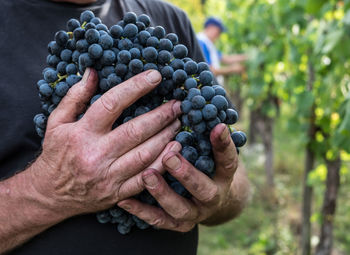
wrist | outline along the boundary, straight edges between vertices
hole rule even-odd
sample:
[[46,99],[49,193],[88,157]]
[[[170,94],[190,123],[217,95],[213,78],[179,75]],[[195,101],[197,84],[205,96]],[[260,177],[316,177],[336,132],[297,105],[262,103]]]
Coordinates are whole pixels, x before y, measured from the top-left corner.
[[61,207],[56,203],[54,198],[50,189],[52,180],[44,178],[45,176],[38,175],[37,173],[43,173],[48,170],[38,159],[28,168],[24,171],[15,175],[4,183],[7,200],[10,203],[16,204],[18,209],[13,215],[13,219],[23,219],[23,222],[19,222],[21,229],[25,224],[28,228],[35,227],[41,228],[51,226],[67,218],[63,213]]

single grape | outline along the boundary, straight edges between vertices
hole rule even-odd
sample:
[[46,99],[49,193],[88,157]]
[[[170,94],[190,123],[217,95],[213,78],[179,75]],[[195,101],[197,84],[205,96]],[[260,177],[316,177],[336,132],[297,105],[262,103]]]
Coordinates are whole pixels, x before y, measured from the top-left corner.
[[158,54],[157,50],[153,47],[149,47],[145,48],[142,52],[142,55],[144,59],[148,62],[155,63],[156,59],[157,61]]
[[109,30],[112,37],[116,39],[118,39],[122,36],[123,30],[123,28],[121,26],[117,25],[112,25],[114,26],[110,27],[110,30]]
[[55,35],[55,39],[56,43],[60,46],[65,47],[67,42],[68,42],[69,37],[67,33],[65,31],[61,30],[62,31],[58,31]]
[[187,78],[184,84],[184,86],[186,90],[190,90],[192,88],[197,88],[197,81],[193,78]]
[[165,29],[161,26],[157,26],[154,28],[153,35],[159,39],[160,39],[164,37],[166,33],[165,34]]
[[182,148],[181,155],[188,161],[193,164],[195,164],[196,161],[198,157],[198,153],[196,149],[194,147],[190,146],[186,146]]
[[133,23],[135,24],[137,20],[137,17],[135,13],[133,12],[127,12],[124,16],[123,21],[126,23],[124,24]]
[[71,19],[67,22],[67,29],[69,32],[73,32],[76,28],[80,27],[80,22],[76,19],[73,18]]
[[186,57],[188,53],[188,50],[186,46],[182,44],[179,44],[175,46],[173,50],[173,54],[175,58],[177,58],[181,59]]
[[90,45],[88,49],[88,53],[90,57],[90,58],[94,59],[98,59],[98,58],[102,57],[103,53],[103,47],[102,49],[101,45],[95,43],[95,44]]
[[110,35],[106,34],[101,36],[100,37],[98,42],[101,47],[102,45],[102,47],[104,50],[111,49],[113,45],[113,39]]
[[132,59],[129,64],[129,69],[133,74],[137,74],[142,72],[143,70],[143,64],[141,60],[137,59]]
[[184,69],[188,75],[191,75],[196,73],[198,69],[198,68],[197,64],[193,61],[189,61],[185,63],[184,68]]
[[212,120],[216,118],[218,113],[218,111],[215,105],[211,104],[208,104],[204,106],[202,110],[203,118],[206,120]]
[[228,108],[228,104],[227,100],[224,96],[220,95],[218,95],[214,96],[211,100],[211,104],[215,105],[219,112],[221,110],[226,110]]
[[192,100],[193,97],[199,95],[201,95],[201,93],[199,89],[195,88],[191,88],[188,92],[188,95],[186,99],[188,100]]
[[188,146],[192,146],[194,142],[194,139],[191,133],[186,131],[182,131],[180,132],[176,135],[175,140],[181,144],[182,146],[183,147],[187,145]]
[[203,96],[199,95],[194,96],[191,100],[192,104],[192,108],[195,109],[202,109],[206,104],[206,102]]
[[122,36],[128,38],[133,38],[137,35],[138,31],[138,27],[134,24],[130,23],[125,26],[123,31]]
[[202,71],[199,76],[200,83],[204,86],[210,86],[213,80],[213,76],[211,72],[209,71]]
[[231,137],[236,147],[241,147],[246,143],[247,139],[245,133],[241,131],[236,131],[231,134]]
[[55,87],[55,92],[58,96],[62,97],[65,96],[69,89],[69,85],[65,82],[62,81],[58,83]]
[[173,45],[177,45],[178,43],[178,36],[174,33],[170,33],[166,35],[166,39],[169,39],[172,43]]
[[195,167],[202,172],[209,176],[212,176],[214,173],[215,168],[215,164],[213,160],[208,156],[200,156],[195,163]]
[[202,121],[203,117],[202,112],[199,110],[192,110],[188,113],[188,118],[189,120],[193,125],[197,124]]
[[80,22],[82,23],[86,22],[86,23],[88,22],[95,17],[94,13],[88,10],[87,10],[83,12],[82,12],[80,16]]
[[163,38],[161,40],[160,38],[159,45],[159,50],[161,50],[172,51],[173,47],[173,46],[172,42],[169,39]]
[[238,113],[233,109],[227,109],[226,112],[226,122],[224,123],[231,125],[236,123],[238,119]]
[[85,33],[85,37],[86,41],[90,44],[97,43],[99,42],[100,35],[98,31],[95,29],[88,29]]
[[215,95],[215,91],[213,87],[209,86],[203,86],[201,89],[201,94],[205,99],[206,101],[210,101]]
[[179,70],[174,71],[172,78],[175,84],[178,85],[184,83],[187,78],[187,75],[185,71],[181,69],[177,69]]
[[163,77],[167,79],[172,79],[172,76],[174,72],[173,68],[171,66],[167,65],[168,66],[164,66],[160,71],[162,76]]
[[151,21],[150,20],[149,16],[145,14],[141,14],[137,19],[139,21],[143,23],[145,23],[143,24],[147,27],[149,26]]

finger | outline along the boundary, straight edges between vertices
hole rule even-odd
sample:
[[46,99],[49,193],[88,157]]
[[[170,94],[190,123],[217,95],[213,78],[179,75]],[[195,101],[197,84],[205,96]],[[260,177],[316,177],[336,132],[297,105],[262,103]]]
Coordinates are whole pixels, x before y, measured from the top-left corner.
[[[127,198],[138,194],[144,190],[145,186],[142,179],[142,172],[141,172],[136,175],[125,181],[120,188],[119,192],[122,197],[123,198]],[[162,164],[162,160],[163,156],[167,154],[168,152],[173,151],[177,152],[181,151],[181,145],[177,142],[173,141],[173,142],[168,143],[164,150],[161,153],[153,163],[149,166],[146,168],[151,168],[156,170],[161,173],[165,172],[164,171],[164,168]]]
[[159,72],[152,70],[150,70],[137,75],[114,87],[102,95],[87,111],[82,119],[84,123],[94,131],[99,132],[105,132],[110,130],[115,121],[122,112],[125,109],[132,104],[138,99],[153,90],[161,80],[161,76]]
[[107,136],[109,142],[112,150],[120,155],[121,155],[143,142],[149,138],[156,134],[165,127],[174,121],[181,112],[180,107],[180,103],[173,100],[147,113],[137,117],[123,124],[117,128],[111,131]]
[[197,222],[197,218],[199,217],[199,212],[197,207],[195,207],[193,203],[183,197],[179,195],[167,184],[163,178],[155,169],[149,169],[142,173],[143,181],[146,187],[149,192],[157,201],[166,212],[171,216],[177,220],[184,221],[193,221]]
[[128,199],[122,201],[118,203],[118,206],[141,219],[147,223],[157,228],[170,230],[184,232],[190,231],[195,225],[194,223],[178,222],[164,211],[160,208],[155,207],[141,202],[135,199]]
[[[174,137],[180,128],[181,124],[179,120],[176,121],[156,135],[149,139],[147,141],[133,149],[116,160],[110,167],[111,171],[115,176],[117,178],[123,182],[125,182],[129,179],[142,171],[150,165],[157,157],[161,153],[165,147]],[[130,182],[125,183],[120,187],[118,195],[125,194],[124,197],[130,196],[130,193],[134,193],[135,189],[139,190],[140,183],[136,183],[136,187],[134,184],[132,179]]]
[[203,173],[198,170],[189,162],[178,153],[170,152],[163,159],[163,163],[164,167],[168,170],[170,174],[180,182],[192,195],[195,198],[203,203],[208,204],[214,204],[218,202],[219,198],[219,194],[218,187],[215,182]]
[[149,168],[157,170],[159,173],[163,174],[165,171],[165,169],[162,163],[162,160],[165,155],[170,152],[180,152],[182,148],[181,144],[180,143],[176,141],[171,141],[167,146],[154,162],[147,168]]
[[214,157],[216,164],[216,170],[214,180],[223,181],[229,183],[231,183],[234,174],[237,168],[238,164],[238,157],[237,153],[236,148],[232,140],[228,127],[224,124],[218,124],[212,131],[210,135],[210,139],[212,144]]
[[87,68],[81,81],[74,85],[70,88],[65,96],[57,107],[50,116],[48,124],[48,129],[53,128],[59,125],[64,123],[68,123],[76,121],[77,116],[82,113],[92,96],[96,89],[98,78],[97,74],[95,70],[90,68]]

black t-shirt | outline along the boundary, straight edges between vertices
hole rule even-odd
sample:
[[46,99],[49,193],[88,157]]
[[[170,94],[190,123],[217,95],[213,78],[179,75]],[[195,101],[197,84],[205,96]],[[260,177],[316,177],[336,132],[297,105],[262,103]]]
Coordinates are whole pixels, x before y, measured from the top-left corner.
[[[128,11],[133,11],[137,14],[147,13],[151,18],[153,25],[163,25],[167,32],[174,32],[179,35],[180,42],[186,45],[189,49],[189,56],[198,61],[204,61],[203,57],[190,23],[184,12],[170,4],[157,0],[99,0],[93,4],[82,6],[65,3],[57,3],[46,0],[2,0],[0,11],[1,22],[0,35],[0,135],[0,179],[9,177],[18,171],[25,169],[29,162],[34,160],[40,148],[40,139],[35,133],[33,121],[33,116],[40,111],[40,105],[35,83],[41,78],[41,72],[45,66],[48,42],[52,40],[55,32],[65,28],[66,21],[72,17],[77,18],[84,9],[91,9],[108,27],[115,23]],[[98,224],[94,214],[72,217],[38,235],[9,254],[45,254],[58,255],[119,254],[144,254],[191,255],[196,254],[198,234],[197,228],[185,234],[171,231],[149,229],[145,230],[135,230],[129,235],[120,235],[113,224]]]

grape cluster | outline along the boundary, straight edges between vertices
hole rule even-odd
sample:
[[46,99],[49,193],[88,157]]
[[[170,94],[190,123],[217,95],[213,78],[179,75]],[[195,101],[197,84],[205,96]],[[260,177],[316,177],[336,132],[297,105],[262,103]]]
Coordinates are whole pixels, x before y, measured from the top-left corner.
[[[80,15],[80,20],[70,19],[67,23],[67,31],[62,30],[57,32],[53,41],[48,44],[49,55],[46,60],[48,67],[42,71],[43,78],[37,82],[42,109],[42,113],[37,114],[34,118],[35,128],[40,137],[44,138],[47,119],[51,113],[74,84],[80,81],[84,72],[87,67],[91,67],[98,71],[99,86],[89,105],[93,104],[101,95],[110,89],[137,74],[150,69],[158,70],[163,78],[159,86],[150,93],[140,99],[124,111],[114,124],[113,128],[154,109],[169,100],[174,99],[182,101],[181,105],[182,113],[182,130],[174,139],[182,144],[181,154],[199,170],[211,177],[215,174],[215,163],[213,159],[211,144],[209,138],[210,131],[219,123],[234,124],[239,119],[236,110],[229,108],[225,90],[220,85],[213,85],[214,78],[207,64],[203,62],[197,63],[187,56],[188,50],[185,45],[179,43],[178,35],[171,33],[167,34],[162,26],[150,27],[150,17],[144,14],[137,16],[132,12],[126,13],[122,20],[109,28],[91,11],[85,11]],[[141,229],[147,228],[148,224],[117,206],[108,210],[97,213],[97,218],[100,223],[105,223],[109,222],[117,224],[118,231],[123,234],[128,233],[134,225]],[[169,185],[179,194],[185,197],[191,197],[190,193],[173,177],[168,172],[164,176]],[[233,131],[231,136],[237,148],[244,145],[246,141],[246,135],[240,131]],[[158,206],[157,202],[146,190],[135,197],[145,203]],[[76,117],[80,119],[83,114]]]

